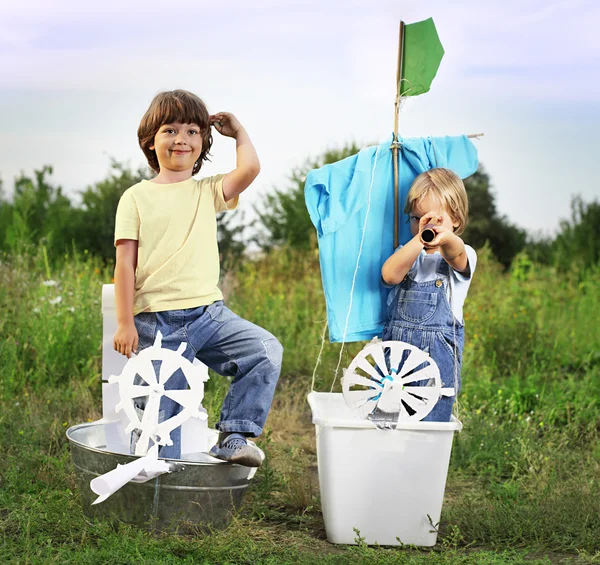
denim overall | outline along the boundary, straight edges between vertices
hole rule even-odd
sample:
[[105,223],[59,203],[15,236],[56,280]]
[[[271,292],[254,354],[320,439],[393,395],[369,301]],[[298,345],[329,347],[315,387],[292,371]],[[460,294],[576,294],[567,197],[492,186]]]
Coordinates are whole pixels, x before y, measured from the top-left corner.
[[[388,322],[384,328],[383,339],[401,341],[417,347],[428,353],[438,366],[443,387],[454,387],[456,396],[460,389],[461,380],[460,375],[464,342],[464,324],[456,320],[446,296],[446,287],[449,283],[449,265],[443,258],[436,272],[437,280],[417,283],[408,276],[400,283],[398,295],[389,307]],[[442,396],[423,421],[449,421],[455,397]],[[412,383],[416,386],[423,386],[425,381]],[[457,379],[455,388],[455,374]]]

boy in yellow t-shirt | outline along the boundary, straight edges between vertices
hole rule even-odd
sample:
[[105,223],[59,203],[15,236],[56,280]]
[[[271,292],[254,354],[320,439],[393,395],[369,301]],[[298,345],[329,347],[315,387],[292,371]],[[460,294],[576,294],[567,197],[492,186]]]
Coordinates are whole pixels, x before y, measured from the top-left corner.
[[[114,277],[118,327],[114,337],[114,349],[127,356],[152,345],[159,329],[163,335],[162,346],[176,351],[182,341],[188,344],[184,354],[191,361],[195,357],[220,374],[233,378],[216,426],[221,431],[219,442],[210,453],[217,458],[248,466],[260,466],[263,453],[246,437],[257,437],[261,432],[270,408],[281,365],[283,347],[272,334],[236,315],[225,306],[218,286],[219,272],[216,213],[236,208],[239,196],[258,175],[260,167],[258,157],[246,131],[233,114],[224,112],[210,115],[201,99],[188,91],[176,90],[157,94],[138,127],[139,142],[151,168],[158,174],[151,181],[144,180],[125,191],[118,205],[115,229],[116,265]],[[232,172],[198,180],[193,178],[208,157],[212,142],[211,125],[221,134],[236,139],[236,167]],[[173,445],[160,447],[159,456],[178,459],[181,449],[180,428],[171,433]],[[163,395],[160,406],[160,421],[172,417],[181,410],[181,405]],[[186,380],[179,370],[165,382],[165,389],[185,388]]]

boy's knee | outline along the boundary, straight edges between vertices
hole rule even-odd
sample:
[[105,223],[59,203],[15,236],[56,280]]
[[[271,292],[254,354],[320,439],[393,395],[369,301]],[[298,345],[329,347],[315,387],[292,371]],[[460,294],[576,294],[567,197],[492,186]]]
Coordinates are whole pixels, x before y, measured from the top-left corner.
[[280,368],[282,363],[283,347],[279,341],[273,336],[269,335],[270,336],[262,340],[262,344],[264,348],[266,356],[270,363],[275,367]]

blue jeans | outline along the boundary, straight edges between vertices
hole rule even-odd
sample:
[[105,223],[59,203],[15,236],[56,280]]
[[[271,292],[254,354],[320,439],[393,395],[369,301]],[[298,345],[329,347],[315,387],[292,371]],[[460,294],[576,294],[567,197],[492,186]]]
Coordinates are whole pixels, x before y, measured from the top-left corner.
[[[133,317],[139,338],[139,351],[153,345],[158,330],[162,333],[162,347],[176,351],[183,341],[187,346],[183,354],[191,362],[195,357],[216,372],[233,378],[224,401],[216,428],[223,432],[240,432],[253,437],[260,435],[270,408],[281,367],[283,348],[274,336],[262,328],[240,317],[227,308],[221,300],[209,305],[188,309],[141,313]],[[179,458],[181,453],[181,427],[171,432],[172,446],[160,446],[159,455],[166,458]],[[163,395],[160,406],[160,422],[177,414],[181,409],[180,405]],[[166,389],[188,388],[183,372],[179,369],[165,384]]]

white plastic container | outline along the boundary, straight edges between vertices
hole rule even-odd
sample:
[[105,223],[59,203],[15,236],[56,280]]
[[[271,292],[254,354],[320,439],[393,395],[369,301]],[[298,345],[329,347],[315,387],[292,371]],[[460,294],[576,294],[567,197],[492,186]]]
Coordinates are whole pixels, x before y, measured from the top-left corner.
[[418,422],[402,424],[395,430],[379,430],[371,421],[360,418],[347,406],[341,393],[323,393],[311,392],[308,396],[316,429],[317,454],[322,508],[328,541],[338,544],[356,544],[359,535],[368,544],[392,545],[411,544],[422,546],[434,546],[437,538],[436,526],[439,522],[454,432],[462,428],[460,421],[442,422]]

